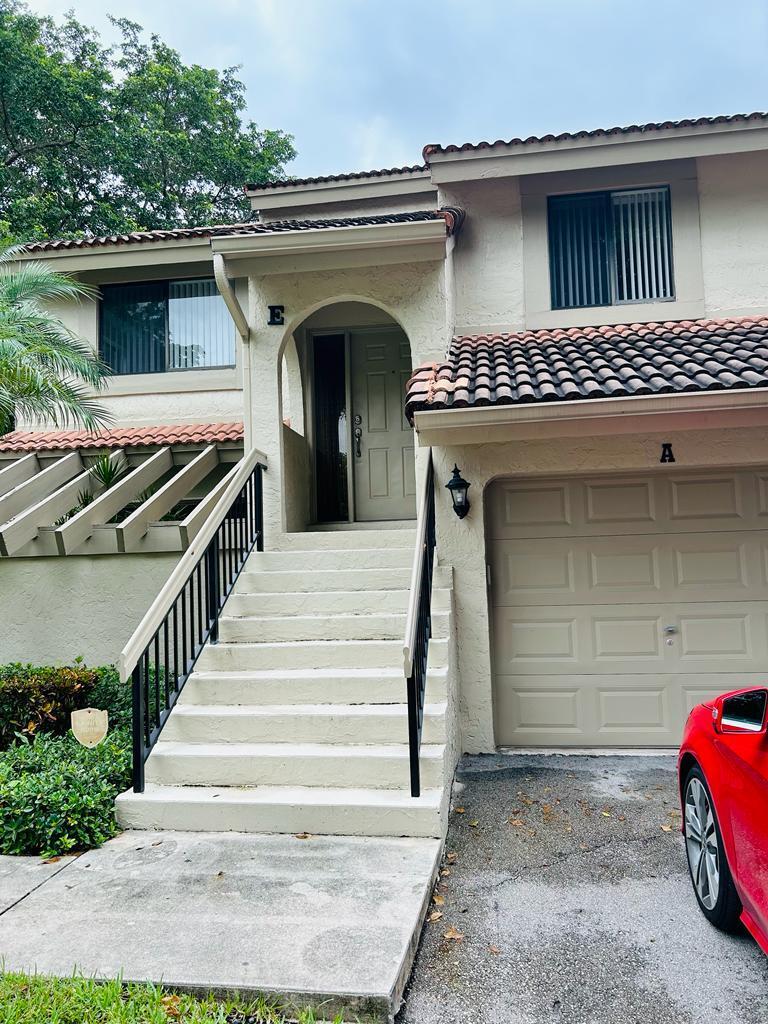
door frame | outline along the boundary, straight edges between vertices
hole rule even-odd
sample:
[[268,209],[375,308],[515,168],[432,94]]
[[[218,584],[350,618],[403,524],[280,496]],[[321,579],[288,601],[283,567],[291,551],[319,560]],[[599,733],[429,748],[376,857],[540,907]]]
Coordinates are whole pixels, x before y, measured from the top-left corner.
[[[345,336],[345,399],[347,415],[348,437],[347,480],[348,514],[346,522],[352,523],[356,522],[353,442],[353,432],[354,426],[351,421],[352,393],[351,334],[372,334],[399,329],[407,339],[410,348],[410,340],[399,324],[393,322],[371,325],[330,328],[306,329],[305,334],[307,342],[309,391],[308,398],[308,414],[306,418],[306,433],[309,452],[310,482],[310,513],[312,522],[317,524],[317,489],[315,451],[315,403],[314,338],[325,336]],[[411,349],[411,363],[413,356]]]

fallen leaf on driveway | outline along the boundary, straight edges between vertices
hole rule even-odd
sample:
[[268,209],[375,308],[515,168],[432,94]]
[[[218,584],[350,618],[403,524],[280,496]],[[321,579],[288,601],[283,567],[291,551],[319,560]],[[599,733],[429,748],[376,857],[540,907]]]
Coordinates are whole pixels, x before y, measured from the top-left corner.
[[302,840],[307,840],[312,838],[312,834],[306,832],[295,834],[293,837]]
[[455,813],[459,814],[463,814],[465,813],[465,809],[462,805],[462,807],[456,807],[455,809]]
[[446,899],[442,895],[435,893],[432,898],[435,905],[440,906],[444,905]]
[[478,818],[473,820],[469,822],[470,827],[476,827],[480,824]]
[[673,826],[669,824],[662,824],[661,826],[661,830],[665,832],[669,833],[673,831]]
[[442,877],[446,877],[451,875],[451,871],[450,868],[445,867],[440,870],[440,876]]
[[609,818],[611,817],[611,813],[607,811],[604,810],[600,812],[602,816]]
[[42,861],[43,864],[51,864],[58,863],[62,859],[61,856],[53,856]]
[[494,945],[489,945],[488,950],[492,955],[497,955],[501,952],[500,948]]
[[458,856],[457,852],[450,852],[446,854],[446,859],[447,863],[452,864],[457,860]]
[[429,923],[433,923],[441,919],[443,915],[441,911],[434,911],[430,913],[427,919]]
[[522,827],[524,824],[523,820],[518,818],[509,818],[509,824],[515,827]]
[[452,925],[448,930],[443,936],[446,939],[450,941],[460,942],[464,939],[464,934],[460,932]]

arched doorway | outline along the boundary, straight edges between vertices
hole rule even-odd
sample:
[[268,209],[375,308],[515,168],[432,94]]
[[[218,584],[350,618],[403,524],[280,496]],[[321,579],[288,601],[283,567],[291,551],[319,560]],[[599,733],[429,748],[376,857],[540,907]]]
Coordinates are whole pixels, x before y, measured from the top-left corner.
[[304,420],[307,442],[307,460],[310,522],[321,524],[392,521],[415,518],[414,437],[404,414],[405,385],[411,373],[411,350],[407,336],[395,319],[376,306],[361,302],[341,302],[326,306],[306,318],[292,334],[305,386]]

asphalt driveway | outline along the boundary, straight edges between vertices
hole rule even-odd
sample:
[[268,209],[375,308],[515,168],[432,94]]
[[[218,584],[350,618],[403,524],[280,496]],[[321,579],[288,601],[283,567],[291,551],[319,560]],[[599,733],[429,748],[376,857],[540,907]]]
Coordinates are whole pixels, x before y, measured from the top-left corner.
[[746,934],[730,938],[711,928],[699,913],[688,880],[672,756],[620,757],[498,755],[464,758],[459,770],[443,875],[425,929],[399,1024],[668,1024],[768,1024],[768,960]]

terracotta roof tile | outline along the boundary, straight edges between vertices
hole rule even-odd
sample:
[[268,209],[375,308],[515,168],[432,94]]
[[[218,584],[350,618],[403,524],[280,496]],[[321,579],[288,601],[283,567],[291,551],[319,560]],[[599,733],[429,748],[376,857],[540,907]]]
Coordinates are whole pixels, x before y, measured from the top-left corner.
[[166,426],[120,427],[93,433],[81,430],[47,431],[15,431],[0,437],[0,451],[16,451],[20,452],[153,446],[196,444],[202,443],[239,442],[243,441],[243,424],[238,422],[226,423],[190,424]]
[[425,164],[371,170],[310,177],[276,180],[263,183],[249,183],[244,186],[246,191],[267,191],[273,189],[293,186],[298,187],[306,185],[329,183],[343,181],[388,177],[396,175],[415,174],[422,174],[428,170]]
[[240,236],[274,234],[290,232],[429,221],[445,219],[447,235],[457,232],[464,217],[463,211],[449,207],[439,210],[431,210],[327,219],[267,221],[252,221],[235,224],[135,232],[129,234],[34,242],[28,244],[24,250],[29,253],[52,252],[120,245],[153,243],[236,235]]
[[454,337],[445,362],[426,364],[416,369],[407,387],[406,410],[409,420],[417,410],[444,409],[661,394],[696,393],[743,388],[768,388],[768,315],[730,319],[644,323],[595,327],[528,331],[518,333]]
[[523,138],[519,137],[508,140],[484,141],[473,143],[443,145],[439,144],[430,144],[424,147],[423,157],[427,165],[431,156],[442,154],[467,152],[506,147],[516,147],[535,144],[599,138],[621,135],[644,134],[675,129],[768,121],[768,112],[754,112],[747,114],[737,114],[685,119],[581,131]]

